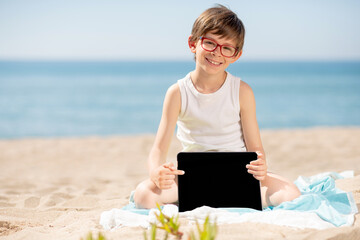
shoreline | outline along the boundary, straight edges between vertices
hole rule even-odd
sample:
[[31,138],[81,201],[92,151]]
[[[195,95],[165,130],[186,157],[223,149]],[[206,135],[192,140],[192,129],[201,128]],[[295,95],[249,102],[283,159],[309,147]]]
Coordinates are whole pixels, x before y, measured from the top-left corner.
[[[103,135],[99,134],[79,135],[69,135],[47,136],[34,136],[12,137],[8,138],[4,137],[0,137],[0,141],[15,140],[25,140],[48,139],[74,139],[97,138],[114,138],[114,137],[118,138],[129,137],[154,136],[156,135],[156,132],[142,132],[144,133],[122,134],[109,134]],[[267,128],[260,128],[260,135],[262,132],[275,131],[298,131],[302,130],[306,131],[311,130],[317,130],[322,129],[327,130],[356,129],[360,129],[360,126],[355,125],[351,125],[347,126],[335,125],[337,126],[313,126],[303,127],[299,127]]]

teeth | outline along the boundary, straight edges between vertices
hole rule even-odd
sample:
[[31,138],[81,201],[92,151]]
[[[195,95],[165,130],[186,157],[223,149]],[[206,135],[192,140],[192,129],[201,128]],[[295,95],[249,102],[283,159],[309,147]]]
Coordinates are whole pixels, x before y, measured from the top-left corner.
[[221,63],[210,61],[212,60],[208,59],[209,62],[215,65],[220,65]]

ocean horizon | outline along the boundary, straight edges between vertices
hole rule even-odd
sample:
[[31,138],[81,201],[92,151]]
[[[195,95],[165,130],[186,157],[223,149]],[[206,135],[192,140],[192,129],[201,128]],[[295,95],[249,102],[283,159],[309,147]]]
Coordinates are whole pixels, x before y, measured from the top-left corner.
[[[8,139],[30,137],[45,137],[126,135],[156,133],[162,110],[162,104],[167,88],[194,69],[195,65],[193,61],[42,61],[0,61],[0,139]],[[257,117],[260,129],[273,129],[319,127],[360,126],[360,61],[330,61],[326,62],[316,61],[239,61],[228,68],[229,72],[247,82],[253,89],[257,105]]]

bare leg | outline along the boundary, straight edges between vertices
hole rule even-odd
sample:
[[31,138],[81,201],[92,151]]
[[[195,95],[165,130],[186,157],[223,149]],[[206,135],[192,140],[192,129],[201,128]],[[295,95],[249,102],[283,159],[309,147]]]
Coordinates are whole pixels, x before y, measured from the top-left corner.
[[[300,196],[301,194],[297,187],[292,183],[280,176],[273,173],[269,172],[265,180],[261,181],[261,189],[262,205],[264,208],[268,206],[276,206],[286,201],[290,201]],[[157,203],[160,205],[177,202],[178,198],[178,191],[177,182],[176,180],[170,189],[164,190],[159,189],[149,178],[139,184],[135,190],[134,199],[137,208],[155,208]]]
[[270,172],[269,171],[265,179],[266,180],[261,181],[261,189],[262,203],[263,207],[272,206],[276,206],[286,201],[290,201],[300,196],[301,194],[299,190],[296,185],[290,182],[284,178],[280,176]]
[[157,187],[150,179],[147,179],[139,184],[135,190],[134,199],[137,208],[155,208],[157,203],[160,205],[177,202],[178,198],[178,190],[177,181],[173,183],[173,184],[170,189],[162,190]]

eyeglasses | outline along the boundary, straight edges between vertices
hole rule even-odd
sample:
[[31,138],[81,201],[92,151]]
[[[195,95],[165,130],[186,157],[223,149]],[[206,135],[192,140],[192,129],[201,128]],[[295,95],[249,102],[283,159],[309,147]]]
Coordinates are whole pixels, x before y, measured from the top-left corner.
[[200,37],[201,41],[201,45],[204,50],[207,51],[212,52],[216,50],[218,46],[219,48],[220,46],[220,52],[222,56],[227,57],[232,57],[236,55],[238,51],[238,49],[232,46],[228,45],[221,45],[211,39],[203,37]]

